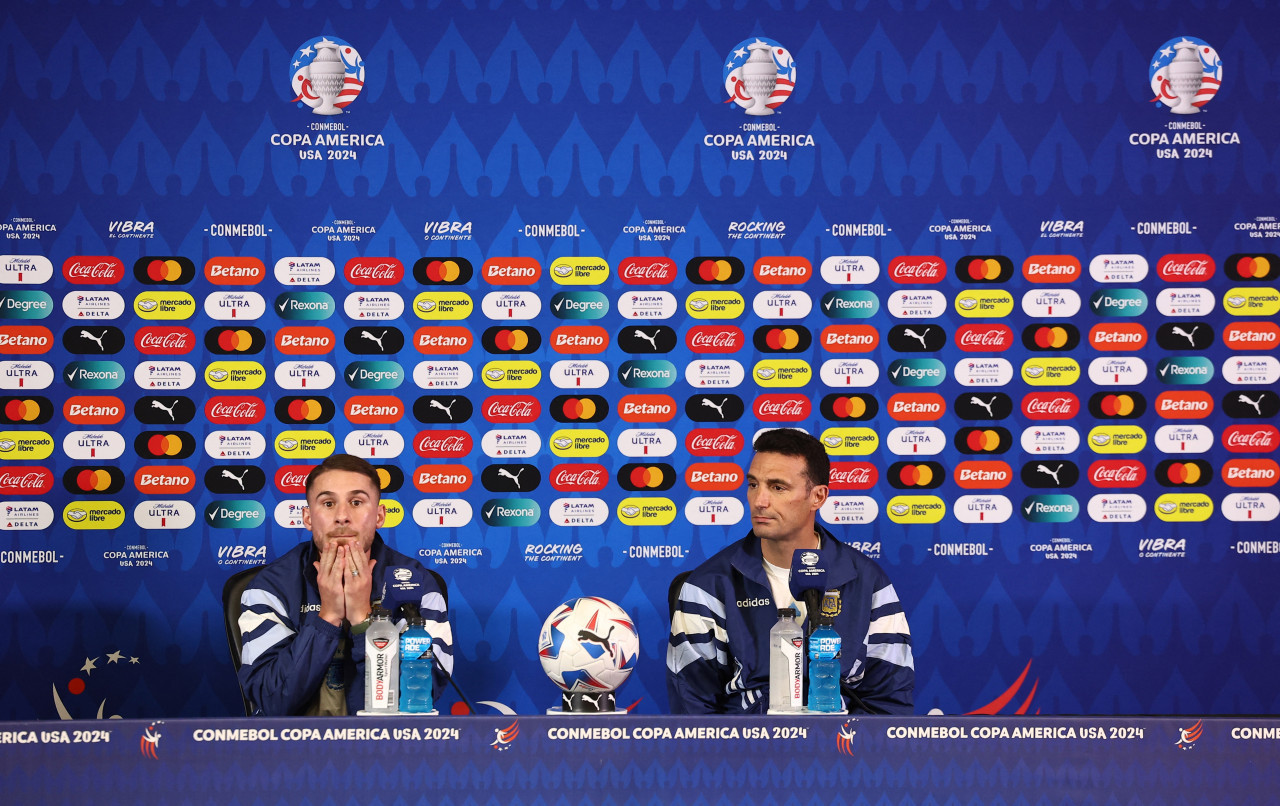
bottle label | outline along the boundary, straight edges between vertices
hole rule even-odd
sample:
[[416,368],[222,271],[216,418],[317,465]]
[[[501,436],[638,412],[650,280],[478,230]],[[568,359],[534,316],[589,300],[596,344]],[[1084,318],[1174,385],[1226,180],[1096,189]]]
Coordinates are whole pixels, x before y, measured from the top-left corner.
[[431,659],[432,655],[432,638],[428,635],[421,636],[403,636],[401,642],[401,652],[403,660]]
[[841,639],[838,635],[828,636],[819,636],[815,635],[810,638],[810,659],[833,659],[839,657],[841,650]]
[[784,639],[781,643],[779,650],[785,658],[788,671],[787,685],[788,693],[788,706],[797,710],[803,706],[803,638],[797,637],[790,640]]

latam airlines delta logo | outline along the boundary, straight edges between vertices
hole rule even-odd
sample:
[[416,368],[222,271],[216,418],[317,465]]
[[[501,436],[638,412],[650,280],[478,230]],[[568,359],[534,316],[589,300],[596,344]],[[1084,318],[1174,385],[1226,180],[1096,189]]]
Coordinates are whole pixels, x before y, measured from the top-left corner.
[[769,116],[789,98],[796,85],[797,73],[795,62],[789,51],[778,42],[767,37],[741,41],[729,55],[723,70],[724,87],[729,96],[725,103],[734,102],[750,116]]
[[341,39],[322,37],[316,37],[304,43],[295,53],[290,65],[290,87],[295,96],[293,101],[311,108],[313,114],[330,116],[342,114],[347,106],[356,99],[364,85],[365,71],[363,59],[355,48]]

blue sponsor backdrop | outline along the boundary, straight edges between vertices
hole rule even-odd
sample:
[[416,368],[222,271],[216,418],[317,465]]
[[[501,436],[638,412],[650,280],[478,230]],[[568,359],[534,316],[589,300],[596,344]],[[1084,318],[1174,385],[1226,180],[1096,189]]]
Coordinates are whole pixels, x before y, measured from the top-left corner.
[[[1259,280],[1233,280],[1231,256],[1276,253],[1276,11],[1238,1],[1173,11],[1165,4],[1072,3],[1064,17],[1046,4],[618,3],[235,3],[13,3],[0,24],[0,220],[4,254],[48,257],[50,314],[2,324],[48,326],[56,343],[45,353],[4,358],[47,362],[56,373],[93,356],[68,351],[66,297],[110,289],[122,295],[120,364],[124,383],[113,391],[12,387],[5,395],[49,398],[51,422],[7,425],[8,432],[48,432],[55,445],[48,459],[5,462],[50,469],[54,488],[40,496],[7,491],[9,501],[48,501],[54,526],[0,535],[0,716],[11,719],[233,715],[241,708],[225,652],[219,593],[238,552],[270,560],[307,536],[276,521],[275,471],[293,463],[273,447],[283,431],[325,430],[341,444],[353,429],[341,407],[354,394],[397,394],[405,404],[399,501],[406,513],[386,538],[439,570],[449,583],[460,674],[470,697],[533,714],[557,700],[536,659],[536,635],[546,613],[579,593],[610,596],[637,620],[643,657],[618,700],[648,714],[663,712],[667,582],[745,532],[744,524],[691,527],[682,514],[693,492],[682,477],[694,460],[683,448],[689,420],[685,330],[702,323],[684,303],[697,290],[742,293],[744,346],[713,358],[742,364],[740,433],[755,433],[758,385],[755,294],[772,289],[804,291],[813,303],[806,349],[812,411],[796,424],[820,434],[833,426],[817,405],[831,390],[816,375],[829,358],[870,358],[879,368],[877,416],[861,424],[880,435],[871,490],[879,517],[848,534],[879,554],[908,609],[915,642],[918,710],[1065,713],[1255,713],[1280,709],[1273,519],[1273,495],[1252,524],[1224,518],[1225,497],[1242,492],[1271,497],[1270,487],[1234,489],[1221,476],[1231,459],[1267,460],[1265,446],[1234,454],[1221,441],[1234,419],[1225,401],[1243,390],[1256,397],[1275,381],[1237,385],[1222,377],[1230,355],[1271,356],[1276,348],[1230,349],[1222,336],[1230,322],[1270,319],[1223,312],[1241,286],[1274,296],[1279,260]],[[678,480],[668,493],[627,493],[613,476],[630,459],[614,447],[597,460],[552,456],[554,386],[546,373],[561,358],[601,359],[613,375],[597,392],[614,408],[627,393],[619,370],[633,357],[616,336],[634,323],[618,312],[623,297],[636,290],[673,293],[676,381],[665,390],[681,409],[670,423],[635,426],[612,415],[600,427],[614,442],[630,427],[670,429]],[[1088,311],[1095,290],[1134,288],[1146,295],[1147,346],[1129,353],[1149,372],[1120,390],[1144,395],[1143,433],[1140,523],[1095,523],[1084,510],[1099,489],[1089,479],[1092,395],[1113,390],[1089,379],[1089,330],[1104,319]],[[453,359],[473,366],[470,456],[469,526],[423,529],[413,522],[415,469],[446,461],[415,456],[416,424],[414,366]],[[1007,453],[1015,478],[1003,491],[1014,513],[1000,525],[958,523],[953,469],[971,457],[949,441],[965,427],[997,425],[956,416],[957,364],[972,356],[1010,361]],[[528,356],[545,374],[532,392],[543,412],[534,425],[490,425],[483,416],[485,363],[483,296],[502,289],[537,293],[541,345]],[[289,324],[324,324],[339,340],[320,360],[342,373],[354,360],[395,360],[407,373],[397,390],[355,390],[338,377],[329,390],[337,411],[328,425],[287,425],[274,416],[277,400],[307,393],[279,388],[272,372],[289,357],[273,348],[274,332]],[[1081,444],[1067,455],[1082,476],[1070,489],[1031,489],[1024,480],[1022,396],[1037,389],[1018,370],[1033,354],[1074,359],[1081,369],[1074,420]],[[540,434],[538,504],[543,514],[534,526],[484,526],[480,511],[503,493],[484,490],[482,438],[492,428],[527,428]],[[263,261],[263,350],[238,357],[212,354],[203,336],[217,326],[200,304],[214,291],[204,267],[227,255]],[[889,520],[891,454],[884,442],[899,424],[940,427],[945,517],[937,524],[900,525]],[[867,354],[828,354],[818,341],[825,317],[822,261],[844,255],[876,260],[875,293],[880,344]],[[890,328],[911,323],[943,327],[940,421],[898,424],[886,411],[891,363]],[[299,48],[321,38],[351,45],[363,60],[363,87],[340,115],[314,115],[292,83]],[[1196,115],[1174,116],[1152,91],[1152,60],[1185,37],[1211,44],[1222,64],[1220,89]],[[723,65],[758,37],[782,45],[794,61],[794,89],[773,115],[752,117],[730,99]],[[190,362],[195,419],[168,430],[136,420],[134,367],[155,360]],[[267,371],[259,396],[267,414],[257,426],[216,426],[198,414],[213,396],[205,370],[217,360],[257,360]],[[250,497],[207,491],[205,435],[220,429],[261,432],[268,443],[260,460],[266,485]],[[586,529],[551,524],[552,470],[563,462],[598,462],[608,470],[607,523]],[[331,259],[338,277],[323,287],[338,307],[320,323],[280,318],[275,262],[295,255]],[[132,337],[146,325],[134,298],[151,290],[192,294],[194,350],[160,358],[137,352]],[[458,323],[418,318],[412,265],[424,256],[466,258],[476,274],[461,286],[476,308]],[[405,347],[392,356],[354,355],[341,338],[359,323],[342,309],[349,293],[398,292]],[[564,256],[601,257],[613,271],[598,287],[610,310],[594,323],[556,318],[551,263]],[[1153,405],[1166,386],[1156,366],[1168,353],[1208,358],[1213,412],[1197,420],[1163,420]],[[1003,352],[965,352],[954,337],[964,323],[955,297],[973,288],[1010,292],[1013,346]],[[1041,354],[1023,346],[1022,329],[1042,321],[1018,305],[1025,293],[1049,286],[1077,292],[1079,344]],[[1161,481],[1156,431],[1166,424],[1204,424],[1212,434],[1203,486],[1181,491]],[[177,497],[192,503],[197,523],[182,530],[139,530],[131,515],[139,500]],[[117,426],[69,424],[59,412],[73,394],[118,395],[130,411]],[[193,467],[197,487],[183,496],[142,495],[132,484],[136,469],[158,463]],[[467,326],[476,343],[460,356],[423,356],[412,347],[415,329],[432,324]],[[107,464],[69,457],[62,440],[84,428],[119,432],[125,452]],[[600,324],[612,338],[601,355],[559,355],[548,340],[560,324]],[[397,257],[408,271],[396,287],[353,286],[342,274],[348,259]],[[808,259],[815,274],[801,286],[767,286],[752,275],[757,259],[782,255]],[[670,527],[625,525],[615,509],[631,496],[669,498],[678,512]],[[126,270],[119,284],[71,284],[62,269],[75,256],[115,256]],[[670,257],[680,271],[669,286],[627,285],[616,272],[632,256]],[[1167,522],[1155,516],[1155,501],[1167,492],[1204,494],[1215,508],[1205,522]],[[1030,255],[1072,255],[1084,266],[1079,280],[1043,286],[1021,272]],[[1018,512],[1030,494],[1073,495],[1080,514],[1067,523],[1030,523]],[[493,286],[480,276],[486,259],[532,258],[542,269],[534,286]],[[1183,352],[1158,346],[1155,332],[1166,322],[1200,322],[1218,334],[1211,347]],[[685,275],[686,263],[703,256],[741,260],[745,278],[736,285],[699,285]],[[73,529],[63,512],[84,501],[115,501],[125,512],[120,529]],[[896,283],[888,268],[901,255],[940,256],[948,273],[933,285]],[[206,507],[233,499],[259,501],[265,523],[241,529],[210,526]],[[1144,279],[1107,285],[1089,270],[1100,255],[1139,255],[1150,267]],[[73,466],[122,471],[118,493],[71,494],[62,479]],[[1216,269],[1206,281],[1165,280],[1158,269],[1165,255],[1209,255]],[[934,289],[945,303],[935,319],[895,319],[892,295]],[[1005,257],[1014,270],[991,285],[967,285],[958,274],[966,256]],[[1212,308],[1195,316],[1160,313],[1161,291],[1210,290]],[[187,439],[191,458],[144,459],[134,447],[140,434]],[[180,257],[173,287],[143,283],[133,269],[143,256]],[[360,137],[330,147],[289,139],[336,132]],[[982,545],[985,556],[941,556],[940,545]],[[1155,537],[1173,543],[1172,557],[1144,557]],[[764,147],[735,144],[753,133],[785,135]],[[1047,548],[1055,539],[1075,548],[1073,559]],[[358,240],[330,239],[350,225]]]

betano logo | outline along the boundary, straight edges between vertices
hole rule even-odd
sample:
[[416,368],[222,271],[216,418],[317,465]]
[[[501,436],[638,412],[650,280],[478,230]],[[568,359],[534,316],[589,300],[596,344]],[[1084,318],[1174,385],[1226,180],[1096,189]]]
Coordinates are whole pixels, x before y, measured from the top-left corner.
[[[276,349],[281,353],[287,355],[322,355],[332,352],[336,344],[336,336],[330,328],[321,326],[286,326],[276,332],[274,340]],[[228,334],[227,341],[230,345],[232,340],[229,336],[234,335],[235,348],[240,351],[246,350],[245,337],[250,333],[240,330],[232,330],[228,328],[222,332]],[[223,335],[219,333],[219,343],[222,347]]]
[[1022,271],[1024,278],[1033,283],[1070,283],[1080,278],[1082,274],[1082,267],[1078,258],[1070,255],[1032,255],[1025,259],[1022,266]]
[[266,266],[261,260],[251,257],[233,257],[224,256],[211,258],[204,266],[204,276],[211,284],[242,286],[255,285],[263,281],[266,275]]
[[[553,330],[549,339],[549,344],[553,351],[560,354],[598,354],[604,352],[610,344],[609,333],[601,327],[593,325],[561,325]],[[495,337],[495,346],[504,351],[501,338]],[[507,332],[516,333],[516,328]],[[527,335],[524,341],[529,341]]]
[[47,353],[52,349],[54,342],[53,334],[47,327],[39,326],[8,326],[0,328],[0,354],[15,355],[37,355]]
[[192,491],[197,483],[194,471],[184,466],[156,465],[146,465],[134,472],[133,481],[135,488],[144,495],[181,495]]
[[785,257],[763,257],[756,261],[753,268],[753,273],[756,280],[765,284],[781,284],[792,285],[806,283],[813,275],[813,266],[807,258],[787,256]]
[[495,257],[485,261],[481,269],[482,278],[488,283],[494,285],[530,285],[538,281],[541,273],[541,266],[537,261],[529,258],[515,257]]
[[[126,411],[125,403],[119,398],[114,396],[72,396],[65,401],[62,409],[64,418],[70,423],[80,425],[113,425],[123,421]],[[44,422],[48,420],[51,407],[46,399],[42,403],[32,399],[10,398],[4,402],[3,410],[4,420],[12,423],[31,422]]]
[[470,488],[473,482],[473,475],[471,470],[464,465],[448,464],[420,466],[414,473],[413,480],[414,485],[420,492],[436,494],[443,493],[456,493],[463,492]]

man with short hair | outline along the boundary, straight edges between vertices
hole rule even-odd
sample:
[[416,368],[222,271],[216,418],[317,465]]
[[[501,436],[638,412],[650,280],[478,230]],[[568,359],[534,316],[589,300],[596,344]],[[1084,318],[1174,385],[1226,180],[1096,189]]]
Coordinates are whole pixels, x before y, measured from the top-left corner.
[[830,462],[821,441],[801,430],[777,429],[759,435],[747,477],[747,503],[753,531],[695,568],[680,589],[672,620],[667,656],[669,707],[676,714],[765,713],[769,702],[769,632],[778,619],[777,610],[794,607],[804,622],[807,608],[789,593],[789,575],[795,550],[820,549],[827,572],[826,588],[840,590],[842,606],[833,626],[842,638],[841,691],[845,707],[854,713],[911,714],[913,709],[914,667],[908,624],[894,587],[877,564],[818,525],[815,516],[827,498]]
[[243,642],[239,675],[243,689],[259,715],[353,715],[364,706],[364,639],[373,606],[420,611],[433,640],[435,659],[433,693],[437,698],[453,668],[452,637],[444,594],[435,577],[413,559],[392,550],[375,531],[385,523],[378,472],[362,458],[340,453],[326,459],[306,477],[307,506],[302,521],[313,537],[262,569],[242,595],[239,625]]

